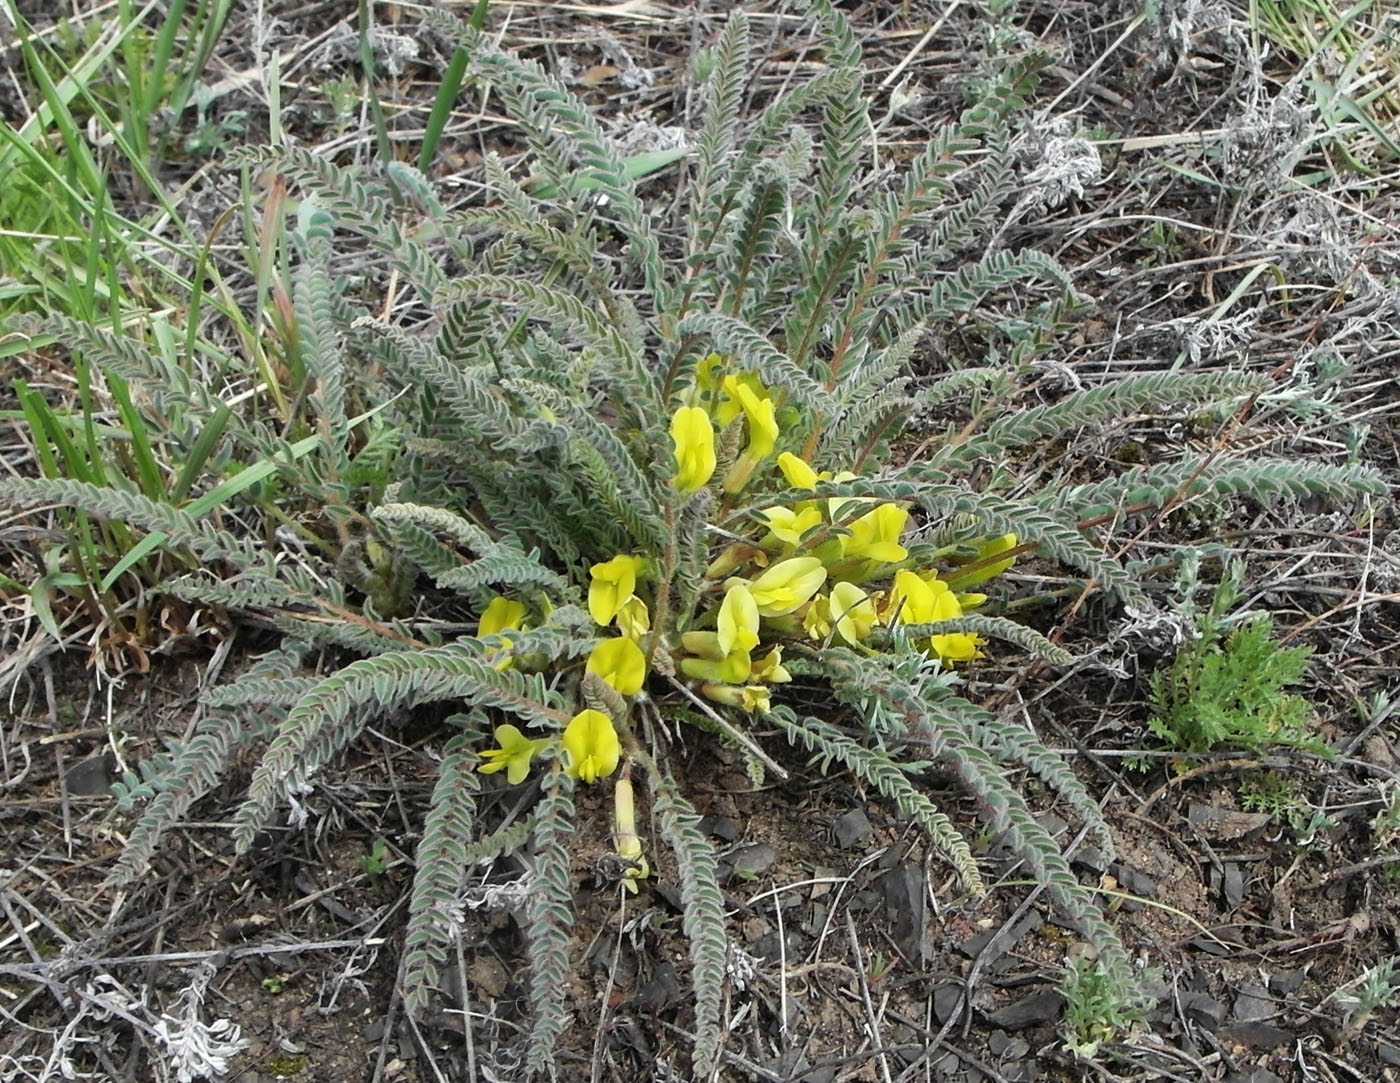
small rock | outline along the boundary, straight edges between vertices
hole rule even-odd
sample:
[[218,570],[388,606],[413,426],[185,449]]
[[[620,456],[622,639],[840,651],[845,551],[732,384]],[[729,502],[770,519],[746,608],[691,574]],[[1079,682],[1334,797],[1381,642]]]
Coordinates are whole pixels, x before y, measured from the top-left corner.
[[105,752],[79,762],[67,770],[63,777],[63,785],[69,795],[76,796],[102,796],[107,794],[111,785],[110,770],[107,754]]
[[1266,989],[1258,985],[1245,983],[1239,986],[1239,993],[1234,1004],[1234,1019],[1243,1022],[1254,1022],[1271,1018],[1277,1011],[1275,1002]]
[[680,997],[681,989],[674,966],[665,960],[655,965],[652,978],[639,989],[635,999],[636,1006],[645,1011],[656,1012],[673,1003]]
[[1074,864],[1082,866],[1100,874],[1107,872],[1110,863],[1101,849],[1093,846],[1083,846],[1072,855],[1071,860]]
[[1379,1041],[1376,1048],[1378,1059],[1383,1063],[1393,1067],[1400,1067],[1400,1048],[1388,1042]]
[[864,810],[857,807],[836,819],[832,826],[833,834],[839,846],[844,849],[850,849],[873,834],[873,828]]
[[733,819],[726,816],[708,815],[701,818],[699,826],[701,831],[712,837],[730,843],[734,842],[739,836],[740,830],[739,824]]
[[1396,758],[1388,740],[1384,735],[1377,733],[1367,738],[1363,745],[1366,760],[1378,767],[1388,770],[1393,769],[1396,765]]
[[893,923],[892,935],[902,954],[909,960],[922,960],[924,956],[925,922],[926,909],[924,876],[920,868],[911,864],[902,864],[880,875],[873,885],[883,898],[888,919]]
[[1271,818],[1267,813],[1252,813],[1206,805],[1198,802],[1191,802],[1188,809],[1188,822],[1207,838],[1214,841],[1231,841],[1240,839],[1256,831],[1261,831],[1269,825]]
[[728,860],[731,874],[734,878],[747,880],[756,878],[768,870],[777,861],[777,850],[768,844],[760,842],[744,847],[729,855]]
[[1294,993],[1300,989],[1307,976],[1303,970],[1273,972],[1268,979],[1269,990],[1276,995],[1282,996]]
[[1280,1077],[1266,1068],[1256,1068],[1247,1072],[1236,1072],[1226,1078],[1226,1083],[1282,1083]]
[[966,990],[960,985],[944,984],[936,987],[933,992],[933,1014],[941,1026],[947,1022],[954,1012],[958,1012]]
[[1182,996],[1182,1010],[1186,1017],[1194,1021],[1212,1033],[1219,1029],[1226,1015],[1226,1007],[1218,1001],[1204,993],[1187,993]]
[[1065,997],[1057,990],[1048,990],[1033,994],[988,1015],[986,1020],[994,1026],[1009,1030],[1022,1030],[1055,1020],[1061,1016],[1065,1003]]
[[1294,1036],[1292,1032],[1264,1022],[1238,1022],[1223,1028],[1219,1036],[1226,1041],[1260,1051],[1270,1051],[1289,1043]]
[[1227,910],[1234,910],[1242,903],[1244,896],[1244,879],[1242,870],[1237,863],[1231,862],[1225,864],[1220,888]]
[[1030,1050],[1030,1044],[1024,1039],[1013,1037],[1004,1031],[993,1031],[988,1038],[988,1047],[994,1056],[1007,1060],[1017,1060],[1025,1056]]

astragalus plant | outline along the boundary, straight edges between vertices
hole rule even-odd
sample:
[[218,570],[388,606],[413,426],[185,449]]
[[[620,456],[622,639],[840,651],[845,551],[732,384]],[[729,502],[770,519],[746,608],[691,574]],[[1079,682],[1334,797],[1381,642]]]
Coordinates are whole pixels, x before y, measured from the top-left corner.
[[[824,67],[749,117],[740,116],[749,63],[748,21],[736,12],[718,37],[684,198],[684,235],[662,234],[617,151],[586,108],[538,64],[502,51],[462,23],[440,21],[530,144],[527,161],[484,164],[490,197],[477,209],[447,214],[422,176],[398,164],[367,174],[292,148],[243,150],[232,164],[280,174],[300,197],[302,219],[323,223],[303,247],[293,309],[329,443],[344,439],[349,400],[381,402],[399,440],[384,501],[362,509],[359,579],[268,553],[247,540],[144,498],[67,485],[63,498],[166,534],[215,570],[172,585],[184,597],[271,613],[286,641],[234,684],[209,693],[198,729],[124,787],[124,799],[144,802],[116,878],[136,877],[161,838],[246,750],[262,749],[234,830],[239,851],[376,719],[433,703],[455,707],[417,857],[402,980],[409,1009],[426,1007],[448,955],[466,866],[529,847],[527,918],[533,1015],[528,1068],[545,1070],[564,1026],[571,955],[571,846],[578,786],[613,790],[615,874],[625,888],[658,874],[678,881],[693,964],[694,1066],[701,1078],[716,1059],[728,940],[716,858],[669,763],[675,733],[735,744],[758,770],[777,765],[765,743],[779,732],[822,764],[841,763],[915,820],[975,895],[985,890],[968,843],[917,781],[935,763],[957,774],[994,828],[1093,947],[1108,996],[1134,1000],[1136,975],[1117,934],[1032,813],[1007,764],[1021,765],[1054,787],[1106,849],[1113,843],[1100,812],[1064,761],[1027,732],[961,696],[952,667],[972,663],[994,638],[1054,664],[1069,656],[1030,628],[983,612],[980,588],[1027,554],[1074,569],[1103,593],[1130,604],[1142,596],[1131,566],[1114,559],[1097,522],[1201,494],[1351,496],[1378,486],[1364,471],[1219,456],[1155,464],[1087,485],[1051,478],[1034,493],[1013,496],[1006,464],[1022,449],[1071,429],[1152,407],[1239,403],[1265,386],[1262,377],[1234,372],[1137,376],[1032,409],[1007,408],[1029,363],[1049,347],[1070,297],[1057,264],[1033,250],[968,256],[1013,197],[1007,130],[1045,57],[990,55],[965,110],[892,174],[872,160],[860,54],[845,19],[824,0],[811,5]],[[986,331],[986,361],[910,379],[909,365],[930,329],[969,316]],[[346,236],[378,253],[416,297],[388,306],[351,293],[335,257]],[[974,421],[926,440],[911,460],[891,450],[908,416],[972,398]],[[483,785],[536,787],[529,814],[495,830],[476,814]],[[981,312],[982,298],[1031,282],[1056,299],[1003,322]],[[409,568],[417,583],[408,603],[394,610],[367,586]],[[302,659],[316,649],[363,655],[326,676],[308,676]],[[56,493],[38,482],[7,484],[10,494],[35,503]]]

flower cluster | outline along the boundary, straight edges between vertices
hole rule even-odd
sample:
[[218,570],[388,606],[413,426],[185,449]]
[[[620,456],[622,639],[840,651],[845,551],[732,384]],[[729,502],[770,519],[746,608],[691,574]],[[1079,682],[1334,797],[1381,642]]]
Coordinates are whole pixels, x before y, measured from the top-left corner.
[[[769,685],[791,679],[781,663],[781,640],[805,636],[822,642],[837,639],[859,649],[878,626],[924,624],[956,618],[985,601],[984,595],[965,592],[1008,568],[1015,557],[995,558],[1016,548],[1014,534],[982,541],[973,560],[945,577],[935,569],[910,567],[910,551],[900,542],[911,519],[907,506],[853,497],[802,500],[761,510],[756,537],[735,542],[716,558],[707,571],[719,603],[681,638],[680,672],[699,683],[701,692],[714,701],[760,712],[769,709]],[[673,483],[682,494],[708,486],[717,468],[716,434],[742,422],[746,443],[719,486],[726,497],[735,496],[764,471],[775,469],[793,490],[814,490],[820,481],[858,481],[855,473],[822,474],[790,450],[774,455],[780,437],[778,401],[754,374],[718,375],[723,359],[713,355],[702,364],[693,397],[707,404],[678,407],[671,428],[677,468]],[[947,665],[979,657],[980,637],[967,633],[931,635],[924,648]]]

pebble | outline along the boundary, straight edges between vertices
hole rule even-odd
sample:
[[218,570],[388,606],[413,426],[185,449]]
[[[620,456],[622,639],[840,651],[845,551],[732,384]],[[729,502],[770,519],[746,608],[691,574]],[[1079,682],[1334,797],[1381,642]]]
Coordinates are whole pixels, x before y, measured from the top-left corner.
[[857,807],[836,819],[832,826],[833,834],[839,846],[844,849],[851,849],[873,834],[873,828],[864,810]]

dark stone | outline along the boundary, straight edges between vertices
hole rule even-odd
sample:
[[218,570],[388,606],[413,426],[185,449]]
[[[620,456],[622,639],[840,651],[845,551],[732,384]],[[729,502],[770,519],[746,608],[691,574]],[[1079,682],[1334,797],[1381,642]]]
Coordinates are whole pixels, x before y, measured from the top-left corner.
[[739,837],[740,829],[739,824],[734,819],[724,816],[708,815],[701,818],[700,829],[709,836],[731,843]]
[[1182,1010],[1186,1017],[1213,1033],[1219,1029],[1226,1016],[1226,1009],[1223,1004],[1204,993],[1189,993],[1182,996]]
[[988,1015],[986,1020],[994,1026],[1009,1030],[1021,1030],[1040,1025],[1060,1018],[1065,1004],[1065,997],[1057,989],[1033,994]]
[[777,850],[768,844],[760,842],[744,847],[729,855],[726,860],[732,877],[743,880],[754,879],[766,872],[777,860]]
[[1271,992],[1276,995],[1288,995],[1296,992],[1301,988],[1307,976],[1303,970],[1295,970],[1293,971],[1279,971],[1270,975],[1268,979],[1268,986]]
[[834,836],[839,846],[844,849],[850,849],[872,835],[873,828],[866,814],[862,808],[857,807],[836,819],[832,826]]
[[1079,865],[1101,874],[1108,871],[1110,863],[1101,849],[1091,846],[1084,846],[1075,852],[1071,859],[1074,864]]
[[1223,1028],[1219,1036],[1226,1041],[1260,1051],[1270,1051],[1289,1043],[1295,1035],[1291,1032],[1265,1022],[1238,1022]]
[[1255,1068],[1247,1072],[1243,1071],[1234,1073],[1227,1077],[1225,1083],[1283,1083],[1279,1076],[1265,1068]]
[[1379,1060],[1384,1064],[1394,1067],[1400,1067],[1400,1048],[1386,1041],[1377,1042],[1376,1052]]
[[990,964],[1012,949],[1024,936],[1040,927],[1042,919],[1038,913],[1030,912],[1017,925],[1009,927],[1004,926],[984,932],[970,938],[958,946],[958,950],[970,958],[981,958],[984,966]]
[[892,925],[892,936],[902,955],[908,960],[922,962],[925,956],[924,940],[926,907],[925,892],[925,878],[920,867],[906,863],[889,870],[879,876],[872,886],[882,895],[887,916]]
[[1237,840],[1267,827],[1271,821],[1269,814],[1244,812],[1237,810],[1210,806],[1197,802],[1191,802],[1188,809],[1187,821],[1206,838],[1215,841],[1228,841]]
[[662,961],[655,966],[652,978],[639,989],[635,999],[636,1006],[642,1010],[655,1012],[673,1003],[680,997],[681,987],[674,967],[670,962]]
[[1268,1019],[1276,1014],[1277,1005],[1266,989],[1261,986],[1253,984],[1241,984],[1233,1009],[1233,1017],[1240,1022],[1254,1022]]
[[110,769],[107,753],[102,753],[79,762],[70,767],[63,776],[63,784],[68,794],[74,796],[103,796],[108,793],[111,784]]
[[955,1011],[959,1011],[959,1006],[965,994],[965,989],[962,985],[946,984],[935,987],[933,994],[933,1013],[940,1026],[945,1025]]
[[1237,863],[1232,862],[1225,865],[1220,888],[1222,897],[1228,910],[1234,910],[1242,903],[1244,896],[1244,879],[1242,870]]

